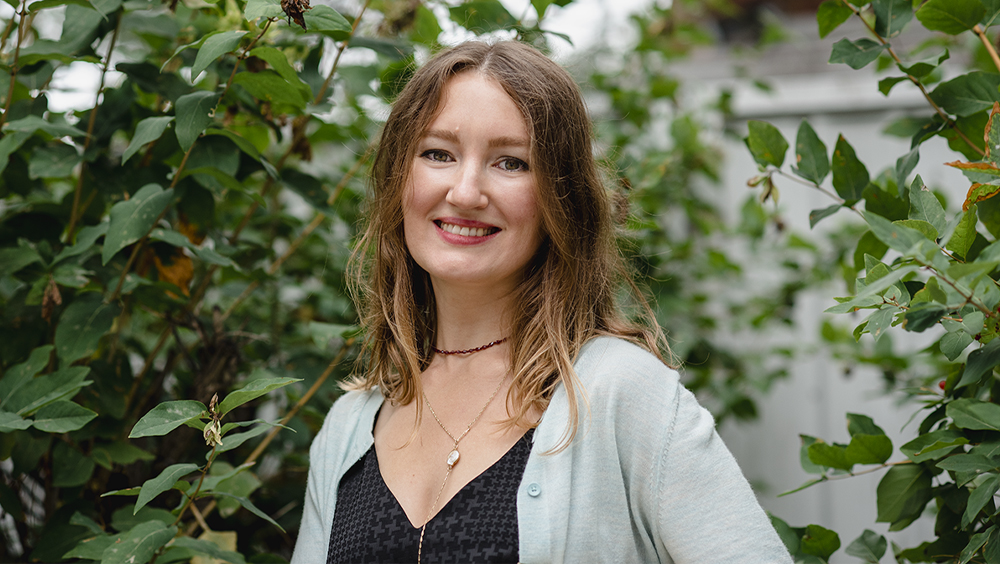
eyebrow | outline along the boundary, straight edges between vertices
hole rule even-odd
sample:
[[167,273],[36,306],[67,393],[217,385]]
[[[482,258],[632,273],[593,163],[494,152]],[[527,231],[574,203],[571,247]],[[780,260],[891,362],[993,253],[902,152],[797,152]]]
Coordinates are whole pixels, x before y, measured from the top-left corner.
[[[504,136],[490,138],[488,145],[490,148],[513,147],[527,147],[531,144],[527,138],[523,138]],[[424,134],[423,138],[434,138],[453,143],[458,143],[459,141],[457,134],[449,130],[429,130]]]

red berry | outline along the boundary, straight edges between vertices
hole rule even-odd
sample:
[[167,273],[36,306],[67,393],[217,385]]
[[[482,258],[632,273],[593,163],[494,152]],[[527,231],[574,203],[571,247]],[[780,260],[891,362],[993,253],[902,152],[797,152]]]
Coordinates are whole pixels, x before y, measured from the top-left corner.
[[943,380],[939,382],[939,388],[943,390],[946,388],[946,382],[947,381]]

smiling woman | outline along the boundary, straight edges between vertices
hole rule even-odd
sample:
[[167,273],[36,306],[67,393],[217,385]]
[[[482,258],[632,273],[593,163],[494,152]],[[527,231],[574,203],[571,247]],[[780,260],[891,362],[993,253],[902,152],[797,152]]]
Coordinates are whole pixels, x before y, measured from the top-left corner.
[[[566,72],[532,48],[515,42],[467,43],[441,53],[416,73],[399,97],[386,124],[373,167],[369,222],[354,256],[356,291],[365,315],[367,357],[351,389],[333,407],[313,445],[304,517],[292,562],[573,562],[790,563],[789,557],[733,459],[714,430],[712,418],[682,386],[659,352],[668,350],[646,302],[628,278],[616,248],[611,206],[591,151],[591,128],[579,91]],[[621,313],[622,287],[642,314],[632,320]]]

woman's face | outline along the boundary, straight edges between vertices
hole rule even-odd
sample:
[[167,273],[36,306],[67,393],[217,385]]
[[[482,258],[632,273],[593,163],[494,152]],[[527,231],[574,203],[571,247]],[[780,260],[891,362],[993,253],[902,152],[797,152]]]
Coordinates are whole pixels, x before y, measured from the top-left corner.
[[517,285],[525,268],[541,244],[542,236],[537,200],[537,184],[530,163],[530,136],[524,119],[513,101],[496,82],[476,72],[465,72],[451,78],[444,88],[438,112],[418,143],[403,198],[404,232],[407,246],[416,263],[429,273],[436,291],[446,285],[487,287],[507,293]]

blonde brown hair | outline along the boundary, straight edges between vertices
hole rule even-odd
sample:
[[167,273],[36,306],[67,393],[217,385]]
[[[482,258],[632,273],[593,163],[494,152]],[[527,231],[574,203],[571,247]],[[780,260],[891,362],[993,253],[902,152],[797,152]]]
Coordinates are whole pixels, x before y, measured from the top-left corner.
[[[596,335],[614,335],[636,343],[662,358],[667,345],[648,305],[628,275],[616,243],[614,222],[609,197],[592,153],[592,126],[578,87],[566,71],[530,46],[512,41],[493,43],[469,42],[441,52],[417,71],[398,97],[383,130],[372,168],[368,221],[351,260],[353,293],[360,306],[365,337],[364,373],[346,387],[363,390],[378,386],[386,398],[404,405],[420,397],[419,374],[427,367],[433,354],[430,348],[435,342],[435,301],[428,275],[410,256],[404,238],[402,200],[417,144],[435,116],[445,83],[458,73],[477,72],[496,81],[514,101],[524,117],[531,138],[530,166],[537,179],[539,206],[544,240],[514,294],[509,345],[513,382],[508,395],[514,411],[507,423],[527,427],[535,424],[526,417],[533,407],[543,411],[560,382],[567,390],[572,421],[561,444],[565,447],[575,435],[578,419],[578,382],[572,366],[583,344]],[[623,287],[639,310],[638,320],[626,317],[616,296]]]

